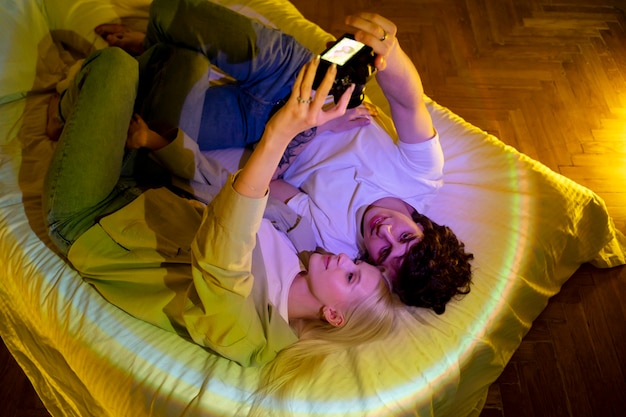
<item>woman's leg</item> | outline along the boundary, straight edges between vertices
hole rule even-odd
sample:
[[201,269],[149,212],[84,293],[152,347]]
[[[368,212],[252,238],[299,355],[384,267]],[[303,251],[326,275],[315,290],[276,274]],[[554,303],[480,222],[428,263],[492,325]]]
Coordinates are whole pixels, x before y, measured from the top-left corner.
[[[184,47],[202,54],[214,65],[238,81],[235,87],[208,88],[202,111],[202,118],[197,139],[202,150],[230,146],[241,146],[258,140],[273,109],[288,96],[299,69],[310,60],[313,54],[289,36],[261,24],[231,10],[205,0],[155,0],[152,4],[146,38],[146,46],[164,43]],[[167,65],[178,65],[175,61]]]
[[43,205],[45,219],[53,241],[65,255],[71,244],[94,223],[97,217],[127,204],[139,192],[131,186],[126,186],[119,181],[123,163],[127,134],[135,100],[138,76],[137,61],[119,48],[107,48],[96,52],[86,59],[74,82],[63,95],[59,106],[61,118],[65,123],[54,153],[44,184]]

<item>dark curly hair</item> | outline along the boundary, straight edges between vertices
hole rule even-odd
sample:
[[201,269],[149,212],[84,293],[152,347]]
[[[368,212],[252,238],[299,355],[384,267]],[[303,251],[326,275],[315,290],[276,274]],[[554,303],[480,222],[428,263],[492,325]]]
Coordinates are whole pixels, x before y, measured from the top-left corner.
[[408,251],[393,283],[393,289],[398,295],[402,302],[408,305],[433,309],[436,314],[444,313],[447,302],[456,295],[464,295],[470,293],[471,275],[471,268],[470,261],[474,258],[472,253],[465,253],[465,245],[456,236],[449,227],[438,225],[427,217],[414,211],[412,215],[413,220],[423,228],[424,236],[422,240],[411,247]]

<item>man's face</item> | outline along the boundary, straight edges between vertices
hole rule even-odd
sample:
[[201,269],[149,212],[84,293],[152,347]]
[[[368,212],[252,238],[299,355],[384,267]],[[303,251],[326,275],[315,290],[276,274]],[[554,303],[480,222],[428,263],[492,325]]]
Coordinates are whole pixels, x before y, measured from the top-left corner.
[[403,201],[395,199],[382,199],[371,205],[366,211],[363,218],[362,229],[365,247],[371,259],[376,265],[384,267],[386,276],[390,281],[394,281],[409,249],[424,237],[422,228],[413,221],[409,209]]

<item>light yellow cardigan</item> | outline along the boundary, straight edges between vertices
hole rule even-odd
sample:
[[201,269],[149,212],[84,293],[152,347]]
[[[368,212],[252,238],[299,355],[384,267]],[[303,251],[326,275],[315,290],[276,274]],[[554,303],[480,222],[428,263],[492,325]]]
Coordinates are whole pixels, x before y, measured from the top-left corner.
[[[197,201],[181,198],[166,188],[150,189],[120,210],[103,218],[86,232],[71,247],[67,257],[73,266],[109,301],[134,316],[167,330],[174,331],[244,366],[261,365],[273,359],[277,352],[298,340],[292,329],[268,300],[266,274],[256,233],[262,218],[267,198],[255,199],[243,197],[234,191],[231,176],[218,194],[206,207]],[[182,148],[178,139],[171,146]]]

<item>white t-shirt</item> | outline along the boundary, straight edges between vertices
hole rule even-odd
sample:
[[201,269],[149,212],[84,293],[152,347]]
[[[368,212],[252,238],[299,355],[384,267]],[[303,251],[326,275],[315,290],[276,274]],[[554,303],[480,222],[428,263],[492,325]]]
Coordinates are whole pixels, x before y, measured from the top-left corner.
[[416,144],[396,143],[375,121],[368,126],[340,133],[321,134],[310,143],[285,172],[284,179],[303,191],[292,198],[287,204],[299,214],[311,217],[318,245],[334,253],[344,253],[353,258],[359,254],[360,231],[363,214],[368,205],[383,197],[398,197],[421,213],[441,186],[444,159],[438,135],[427,141]]
[[259,242],[263,242],[260,247],[267,275],[267,284],[269,299],[271,303],[279,312],[286,322],[289,322],[288,313],[288,302],[289,290],[295,278],[304,268],[301,264],[296,254],[296,251],[290,240],[281,232],[275,229],[269,220],[263,218],[258,233]]

